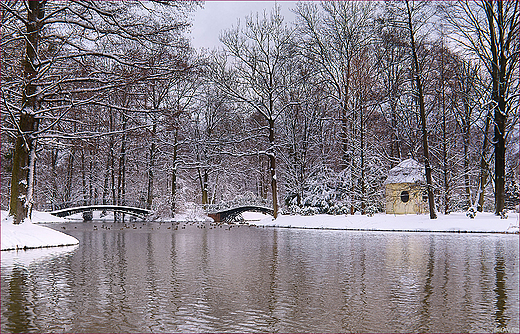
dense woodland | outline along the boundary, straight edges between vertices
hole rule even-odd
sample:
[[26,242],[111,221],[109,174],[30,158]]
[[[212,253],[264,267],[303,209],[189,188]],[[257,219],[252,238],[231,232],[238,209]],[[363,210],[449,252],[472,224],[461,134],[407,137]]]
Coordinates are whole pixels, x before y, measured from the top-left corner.
[[141,205],[151,209],[156,217],[170,217],[190,206],[222,202],[247,197],[266,198],[276,212],[321,213],[384,212],[384,183],[388,170],[409,156],[424,164],[431,214],[465,210],[472,207],[498,213],[518,206],[519,1],[423,2],[392,1],[302,2],[295,6],[296,22],[286,22],[273,3],[273,11],[253,14],[221,34],[221,47],[215,50],[195,50],[188,44],[189,14],[204,4],[192,1],[162,1],[148,2],[79,0],[75,1],[1,1],[2,21],[1,57],[2,123],[2,208],[21,221],[33,208],[43,210],[65,202]]

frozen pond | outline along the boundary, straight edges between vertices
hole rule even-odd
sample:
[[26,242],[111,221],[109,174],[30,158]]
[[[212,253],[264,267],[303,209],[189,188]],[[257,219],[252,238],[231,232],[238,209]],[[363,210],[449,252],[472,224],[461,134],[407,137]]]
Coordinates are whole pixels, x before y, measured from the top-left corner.
[[102,223],[77,223],[47,224],[80,239],[80,246],[20,252],[2,252],[1,285],[1,332],[106,332],[454,332],[519,332],[519,235],[481,234],[395,233],[284,229],[249,227],[218,228],[190,226],[176,228],[169,223],[125,224],[104,223],[110,230],[101,227]]

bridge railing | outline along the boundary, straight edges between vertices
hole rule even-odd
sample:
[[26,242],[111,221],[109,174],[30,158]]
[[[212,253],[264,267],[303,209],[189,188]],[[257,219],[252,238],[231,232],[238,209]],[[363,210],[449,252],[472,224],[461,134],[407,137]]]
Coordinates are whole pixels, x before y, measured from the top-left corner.
[[146,208],[146,202],[142,201],[130,200],[121,201],[118,203],[114,203],[110,200],[94,199],[89,199],[85,200],[72,201],[59,203],[46,203],[44,206],[44,211],[53,211],[66,209],[76,207],[88,206],[107,205],[115,205],[133,207],[142,208],[142,209]]
[[209,204],[203,205],[203,208],[206,213],[213,213],[220,212],[240,207],[249,206],[265,207],[269,208],[272,207],[272,201],[261,198],[257,199],[244,199],[238,198],[240,199],[235,199],[231,201],[214,204]]

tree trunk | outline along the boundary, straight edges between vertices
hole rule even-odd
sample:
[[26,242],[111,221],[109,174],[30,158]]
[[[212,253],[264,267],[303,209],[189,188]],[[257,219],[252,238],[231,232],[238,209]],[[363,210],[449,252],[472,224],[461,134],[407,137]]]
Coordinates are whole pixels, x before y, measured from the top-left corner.
[[269,149],[268,153],[269,161],[269,165],[271,181],[272,200],[273,210],[273,215],[276,220],[278,213],[277,189],[276,163],[275,154],[274,139],[275,141],[274,120],[269,118]]
[[[122,137],[119,162],[118,183],[118,205],[126,205],[126,163],[126,151],[127,137],[126,133],[127,121],[127,117],[123,114],[122,119],[123,117],[122,132]],[[124,214],[123,217],[124,219]]]
[[[117,203],[116,183],[115,180],[115,144],[113,136],[110,136],[109,141],[109,153],[110,151],[109,159],[111,188],[112,198],[112,205],[116,205]],[[109,113],[109,128],[110,132],[114,132],[114,124],[112,110],[110,110]]]
[[495,147],[495,215],[500,215],[504,208],[504,196],[505,174],[505,139],[504,137],[506,118],[502,112],[505,108],[505,103],[504,99],[500,98],[499,107],[495,109],[495,139],[494,137]]
[[[470,134],[469,119],[465,119],[463,125],[463,138],[464,160],[464,179],[465,191],[466,195],[467,209],[471,206],[471,196],[470,181],[469,174],[470,170],[469,165],[469,140]],[[469,114],[469,106],[465,105],[466,112],[465,116]]]
[[32,81],[37,78],[39,67],[38,47],[40,38],[39,33],[42,27],[41,19],[44,17],[44,8],[46,1],[28,1],[26,4],[28,10],[26,27],[27,31],[25,38],[25,57],[23,63],[23,80],[22,109],[18,123],[19,132],[16,139],[13,160],[13,168],[11,178],[11,187],[9,215],[14,216],[14,224],[20,224],[23,220],[31,215],[33,202],[34,168],[36,153],[36,147],[37,139],[33,134],[38,130],[39,120],[35,114],[40,109],[40,98],[37,85]]
[[83,201],[81,205],[85,206],[88,205],[87,185],[86,176],[85,158],[85,154],[84,153],[85,149],[83,148],[81,152],[81,166],[82,186],[82,193]]
[[487,139],[491,118],[491,110],[489,110],[486,117],[484,135],[481,155],[480,168],[480,184],[478,192],[478,201],[477,212],[483,212],[484,198],[485,188],[487,184],[488,172],[489,167],[486,158],[488,138]]
[[156,123],[154,122],[152,129],[152,141],[149,152],[148,174],[147,197],[146,209],[151,210],[153,202],[153,191],[154,173],[153,169],[154,169],[156,149],[155,137],[156,133]]
[[203,205],[208,204],[208,172],[206,168],[203,169],[202,178],[202,203]]
[[52,185],[51,205],[50,209],[54,210],[58,209],[54,206],[59,202],[58,197],[59,199],[58,182],[58,176],[57,167],[59,150],[57,148],[52,150],[51,155],[51,165]]
[[[97,204],[99,204],[95,202],[94,193],[94,189],[93,178],[94,180],[93,171],[93,157],[92,152],[93,151],[89,150],[89,178],[88,176],[89,182],[89,203],[90,205]],[[97,193],[97,188],[96,191]]]
[[[489,26],[490,36],[490,44],[492,59],[491,67],[492,67],[491,75],[492,83],[492,99],[495,103],[494,108],[494,137],[495,159],[495,215],[500,215],[504,207],[505,155],[505,135],[506,113],[506,71],[507,61],[505,53],[505,38],[503,30],[504,20],[504,14],[503,5],[501,1],[496,2],[497,8],[496,13],[494,9],[494,1],[486,1],[485,8]],[[497,20],[499,36],[496,36],[494,21]]]
[[363,108],[361,105],[360,112],[360,163],[361,177],[360,181],[361,203],[361,212],[363,215],[365,214],[366,204],[365,202],[366,200],[365,171],[364,160],[364,151],[365,147],[364,138],[364,115]]
[[176,128],[175,127],[174,136],[173,156],[172,163],[173,166],[172,171],[172,178],[171,199],[171,211],[172,217],[175,217],[176,207],[176,199],[177,177],[177,172],[178,164],[177,160],[178,148],[178,129]]
[[413,60],[413,65],[415,81],[417,88],[420,117],[423,149],[425,170],[427,189],[429,207],[430,219],[437,219],[435,208],[433,189],[430,164],[427,132],[426,117],[423,89],[421,77],[421,72],[418,59],[415,42],[414,33],[412,22],[412,15],[409,2],[406,2],[408,17],[408,24]]
[[[450,195],[448,171],[448,160],[447,143],[446,120],[446,116],[444,106],[444,101],[443,102],[443,122],[442,126],[443,136],[442,151],[443,149],[443,172],[444,194],[444,214],[447,215],[450,211],[449,207]],[[443,99],[444,100],[444,96]]]
[[107,167],[105,171],[104,181],[102,197],[102,203],[103,205],[107,205],[108,204],[107,199],[109,191],[109,165],[110,167],[109,161],[111,160],[107,159]]
[[348,133],[349,124],[347,114],[347,107],[346,102],[343,102],[341,109],[341,136],[342,158],[340,168],[343,170],[349,167],[351,163],[350,159],[351,157],[349,148]]
[[10,215],[14,216],[14,223],[19,224],[30,215],[30,211],[32,204],[28,202],[29,198],[29,186],[32,185],[30,181],[31,175],[34,173],[33,168],[33,162],[31,157],[35,151],[36,140],[29,134],[36,130],[37,126],[37,121],[33,115],[25,114],[21,114],[20,119],[18,124],[22,133],[16,140],[11,181]]
[[443,168],[444,198],[444,214],[446,215],[450,213],[450,208],[449,204],[450,200],[450,187],[449,180],[448,157],[447,122],[446,115],[445,89],[444,62],[444,40],[443,40],[441,52],[441,67],[439,71],[441,75],[440,79],[441,83],[441,98],[442,120],[442,159],[443,163],[442,170]]
[[391,134],[391,140],[390,155],[392,159],[391,164],[392,168],[396,166],[401,159],[400,148],[398,133],[398,129],[397,114],[396,110],[397,108],[395,98],[392,98],[392,101],[390,102],[391,114],[391,127],[392,125]]

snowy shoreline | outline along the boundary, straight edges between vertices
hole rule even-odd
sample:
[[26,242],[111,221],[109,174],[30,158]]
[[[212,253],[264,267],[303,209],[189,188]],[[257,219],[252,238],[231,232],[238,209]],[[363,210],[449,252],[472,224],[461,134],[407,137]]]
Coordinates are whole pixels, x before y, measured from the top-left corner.
[[297,215],[280,216],[275,220],[269,217],[260,220],[255,224],[268,227],[337,230],[360,231],[401,232],[457,233],[489,233],[518,234],[519,230],[518,225],[519,217],[518,213],[509,213],[508,219],[501,219],[492,213],[478,213],[474,219],[470,219],[463,213],[452,213],[448,215],[439,214],[438,218],[434,220],[429,219],[429,215],[398,215],[376,214],[371,217],[359,215],[340,215],[336,216],[328,215],[303,216]]
[[[417,232],[440,233],[486,233],[519,234],[519,214],[513,212],[508,214],[508,219],[501,219],[492,213],[478,213],[474,219],[467,218],[465,213],[453,213],[449,215],[439,214],[438,219],[431,220],[428,215],[397,215],[377,214],[371,217],[359,215],[317,215],[311,216],[289,215],[281,215],[275,220],[271,217],[256,213],[244,213],[244,218],[249,222],[258,226],[285,228],[314,229],[321,230],[371,231],[390,232]],[[1,230],[1,251],[78,245],[79,241],[74,237],[47,227],[38,225],[37,223],[52,222],[65,222],[70,220],[59,218],[43,212],[33,212],[32,221],[27,220],[19,225],[14,225],[12,218],[8,216],[7,211],[2,211]],[[200,222],[207,221],[206,217],[199,217]]]
[[33,211],[32,217],[32,221],[28,219],[18,225],[13,224],[13,218],[9,216],[7,211],[1,211],[1,251],[23,250],[28,249],[57,247],[77,245],[79,242],[76,238],[56,230],[43,226],[38,226],[35,222],[51,222],[66,221],[65,219],[59,218],[43,212]]

